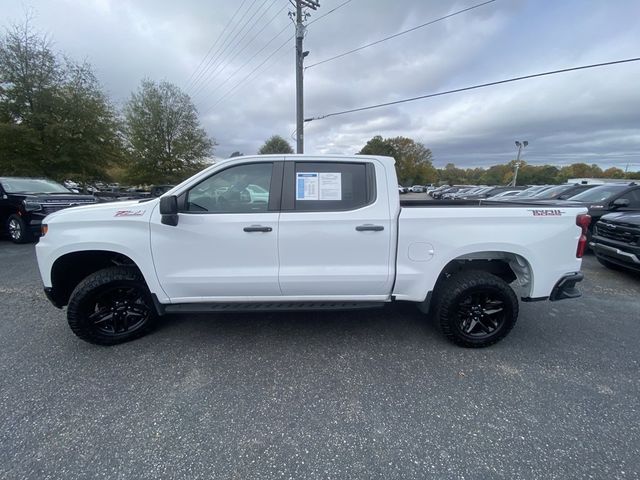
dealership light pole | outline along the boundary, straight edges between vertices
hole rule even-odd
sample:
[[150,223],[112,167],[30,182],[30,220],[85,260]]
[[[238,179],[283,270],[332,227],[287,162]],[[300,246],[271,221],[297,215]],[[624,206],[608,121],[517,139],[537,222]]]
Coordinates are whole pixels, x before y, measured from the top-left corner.
[[520,158],[521,152],[523,148],[527,147],[528,143],[526,140],[521,142],[519,141],[515,141],[515,145],[516,145],[518,149],[517,156],[515,164],[515,170],[514,177],[512,182],[512,186],[516,186],[518,171],[520,167]]

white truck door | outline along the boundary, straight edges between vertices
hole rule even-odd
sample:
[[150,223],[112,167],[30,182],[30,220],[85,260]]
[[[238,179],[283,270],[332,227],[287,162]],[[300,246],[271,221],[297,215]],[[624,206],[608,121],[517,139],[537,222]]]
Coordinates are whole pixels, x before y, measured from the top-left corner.
[[178,225],[163,225],[157,208],[151,220],[151,245],[154,262],[160,285],[173,302],[219,300],[226,298],[238,300],[266,296],[281,296],[278,281],[278,254],[277,249],[279,208],[282,179],[282,162],[256,162],[230,166],[211,175],[179,196]]
[[392,227],[386,191],[387,187],[382,166],[377,171],[373,162],[332,161],[305,161],[285,162],[282,209],[280,217],[278,247],[280,263],[279,283],[283,296],[357,297],[389,296],[393,280],[391,241]]

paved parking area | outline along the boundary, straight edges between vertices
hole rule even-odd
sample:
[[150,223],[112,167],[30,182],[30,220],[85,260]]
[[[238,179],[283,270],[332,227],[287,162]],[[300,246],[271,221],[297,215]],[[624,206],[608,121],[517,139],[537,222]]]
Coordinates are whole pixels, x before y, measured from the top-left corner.
[[67,327],[64,313],[50,306],[42,294],[32,245],[21,246],[0,242],[0,479],[63,479],[86,478],[133,479],[264,479],[367,478],[509,479],[558,478],[632,479],[640,477],[640,277],[604,269],[590,256],[584,261],[583,299],[554,303],[523,304],[520,322],[506,340],[486,350],[468,350],[449,345],[411,305],[396,305],[377,311],[342,313],[237,314],[166,317],[157,332],[133,343],[107,348],[90,345],[75,338]]

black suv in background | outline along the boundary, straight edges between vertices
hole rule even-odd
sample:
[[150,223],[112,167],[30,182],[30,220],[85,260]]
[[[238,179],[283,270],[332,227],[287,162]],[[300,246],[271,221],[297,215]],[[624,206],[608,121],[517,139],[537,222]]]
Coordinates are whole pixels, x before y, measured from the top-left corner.
[[75,194],[63,186],[51,180],[40,178],[12,177],[0,177],[0,227],[5,229],[11,240],[16,243],[24,243],[32,241],[40,235],[41,223],[45,216],[60,209],[81,205],[96,203],[96,199],[92,196]]
[[593,226],[604,214],[615,212],[636,211],[640,211],[640,184],[633,182],[629,183],[611,183],[602,185],[592,188],[570,198],[566,201],[573,203],[579,202],[588,208],[588,214],[592,217],[590,231],[592,231]]
[[640,272],[640,212],[627,212],[625,213],[613,213],[605,215],[596,224],[589,244],[599,262],[609,268],[615,268],[622,267]]

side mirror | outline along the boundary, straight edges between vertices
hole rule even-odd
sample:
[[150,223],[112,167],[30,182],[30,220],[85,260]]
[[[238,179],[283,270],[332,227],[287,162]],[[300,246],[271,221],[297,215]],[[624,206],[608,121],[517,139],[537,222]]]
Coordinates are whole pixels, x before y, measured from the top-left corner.
[[161,223],[167,225],[174,226],[178,226],[178,207],[177,198],[174,194],[170,196],[162,197],[160,199],[160,204],[159,208],[161,216]]
[[616,199],[612,204],[613,207],[616,208],[624,208],[629,206],[630,205],[630,201],[628,199],[620,198],[618,199]]

